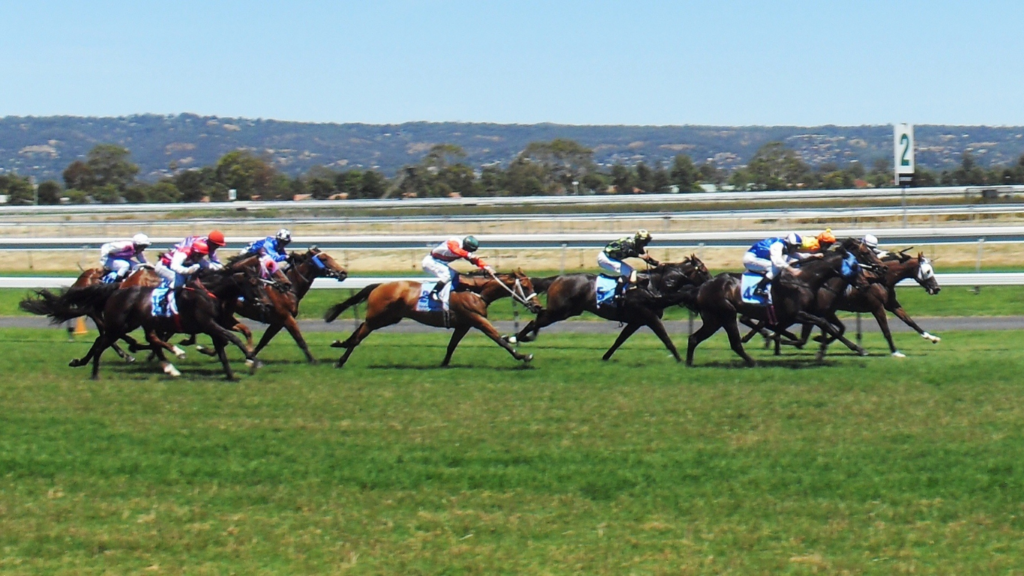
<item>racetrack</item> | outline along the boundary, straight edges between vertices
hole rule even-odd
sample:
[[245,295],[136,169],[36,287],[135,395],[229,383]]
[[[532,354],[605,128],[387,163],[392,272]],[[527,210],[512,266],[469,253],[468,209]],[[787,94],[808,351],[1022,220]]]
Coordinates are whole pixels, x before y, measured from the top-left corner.
[[[118,364],[109,353],[99,382],[64,363],[85,350],[87,342],[66,343],[58,330],[6,329],[1,332],[0,423],[0,570],[5,573],[202,572],[378,573],[796,573],[1013,572],[1024,560],[1024,474],[1024,387],[1020,383],[1024,336],[1014,332],[949,332],[937,347],[915,337],[905,343],[908,359],[860,358],[838,349],[820,366],[809,351],[788,351],[781,359],[751,347],[762,368],[743,369],[720,337],[699,348],[696,369],[675,364],[651,334],[637,334],[611,362],[600,362],[608,335],[552,334],[531,346],[536,360],[526,369],[480,335],[468,336],[449,369],[437,368],[447,342],[446,334],[373,334],[344,369],[306,365],[287,339],[268,348],[266,368],[231,385],[222,382],[216,362],[194,355],[178,364],[184,378],[168,381],[151,366]],[[331,334],[310,334],[313,353],[329,360]],[[880,336],[866,335],[868,347],[883,349]]]

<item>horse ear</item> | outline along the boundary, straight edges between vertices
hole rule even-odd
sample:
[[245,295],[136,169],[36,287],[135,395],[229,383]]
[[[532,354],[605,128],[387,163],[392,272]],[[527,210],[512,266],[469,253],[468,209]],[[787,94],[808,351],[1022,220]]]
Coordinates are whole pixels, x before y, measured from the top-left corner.
[[309,251],[314,253],[318,253],[320,250],[317,245],[312,245],[309,249]]

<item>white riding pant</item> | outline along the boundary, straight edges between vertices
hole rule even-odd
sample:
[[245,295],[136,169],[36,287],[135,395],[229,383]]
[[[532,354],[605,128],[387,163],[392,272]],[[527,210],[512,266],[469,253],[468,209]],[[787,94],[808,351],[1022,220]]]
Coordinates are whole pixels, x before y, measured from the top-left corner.
[[779,272],[779,268],[773,265],[770,259],[760,258],[753,252],[747,251],[743,258],[743,263],[746,269],[753,273],[765,276],[769,280],[773,279]]
[[123,278],[127,276],[132,267],[132,263],[130,261],[123,259],[119,259],[111,257],[108,257],[101,262],[104,270],[117,272],[118,277]]
[[602,251],[598,254],[597,261],[600,268],[610,273],[610,275],[627,277],[627,279],[631,278],[635,270],[627,264],[621,261],[610,258],[606,253]]
[[422,261],[422,266],[423,270],[434,275],[440,282],[450,283],[454,272],[446,262],[439,260],[428,254]]

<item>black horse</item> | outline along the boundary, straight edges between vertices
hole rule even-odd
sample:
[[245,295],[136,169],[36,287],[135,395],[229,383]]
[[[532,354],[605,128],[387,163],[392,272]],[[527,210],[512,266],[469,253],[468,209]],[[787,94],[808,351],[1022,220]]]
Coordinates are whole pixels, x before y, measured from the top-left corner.
[[159,334],[188,333],[205,333],[211,337],[228,379],[235,379],[225,351],[226,342],[231,342],[242,350],[251,368],[259,366],[252,351],[235,335],[222,324],[228,322],[230,306],[240,297],[258,299],[260,288],[258,272],[224,270],[205,272],[182,287],[176,298],[179,315],[171,317],[153,316],[152,304],[153,287],[137,287],[120,289],[115,285],[101,285],[88,287],[68,293],[63,309],[49,315],[55,323],[63,322],[67,316],[78,313],[81,308],[93,309],[101,306],[107,330],[98,337],[84,358],[72,361],[70,365],[74,367],[85,365],[91,359],[93,363],[92,379],[98,378],[100,359],[103,352],[122,336],[137,328],[143,328],[147,340],[160,361],[165,373],[175,376],[181,374],[165,359],[164,350],[174,349]]
[[[822,257],[805,263],[798,269],[785,270],[772,284],[772,296],[775,312],[774,329],[781,329],[796,323],[815,325],[861,354],[867,354],[864,350],[844,337],[822,317],[817,295],[826,282],[839,276],[845,282],[867,283],[859,271],[848,266],[844,269],[844,262],[850,254],[861,264],[874,268],[885,268],[873,251],[861,242],[847,241]],[[749,367],[756,364],[743,348],[737,321],[738,315],[768,323],[768,307],[744,302],[741,295],[741,274],[723,273],[701,286],[694,299],[685,303],[700,313],[703,325],[688,338],[687,364],[692,366],[695,348],[723,327],[727,332],[732,350],[742,358]],[[827,341],[822,341],[818,356],[819,360],[823,359],[827,348]]]
[[586,311],[605,319],[626,324],[612,346],[602,357],[607,361],[621,345],[642,326],[649,326],[678,361],[682,361],[661,320],[665,308],[682,303],[684,290],[693,289],[711,278],[707,268],[694,254],[679,263],[664,263],[638,274],[639,287],[627,291],[617,305],[605,305],[598,307],[596,299],[596,286],[597,276],[592,274],[572,274],[553,277],[532,279],[535,290],[547,293],[547,306],[514,338],[522,343],[535,340],[540,329],[571,317],[577,316]]

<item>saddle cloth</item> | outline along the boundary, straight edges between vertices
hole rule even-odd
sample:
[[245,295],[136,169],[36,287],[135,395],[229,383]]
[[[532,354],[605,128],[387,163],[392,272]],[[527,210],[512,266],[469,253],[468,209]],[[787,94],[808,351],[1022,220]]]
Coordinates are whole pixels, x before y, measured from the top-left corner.
[[598,276],[595,282],[595,299],[598,309],[602,306],[616,306],[614,300],[615,292],[617,288],[618,282],[617,278],[608,276],[602,274]]
[[452,288],[452,282],[447,283],[439,293],[440,301],[430,297],[430,294],[437,282],[426,282],[421,284],[421,289],[420,296],[417,302],[416,311],[422,312],[449,311],[449,301]]
[[178,313],[174,291],[169,284],[165,283],[159,287],[154,289],[151,298],[152,315],[155,317],[176,317]]
[[101,283],[105,284],[114,283],[117,281],[118,277],[117,272],[112,271],[105,274],[101,279]]
[[741,289],[741,297],[744,303],[762,306],[767,306],[771,304],[770,299],[770,283],[767,292],[768,296],[760,296],[754,294],[754,290],[763,277],[760,275],[747,272],[742,274]]

